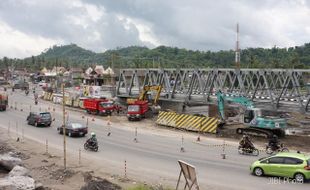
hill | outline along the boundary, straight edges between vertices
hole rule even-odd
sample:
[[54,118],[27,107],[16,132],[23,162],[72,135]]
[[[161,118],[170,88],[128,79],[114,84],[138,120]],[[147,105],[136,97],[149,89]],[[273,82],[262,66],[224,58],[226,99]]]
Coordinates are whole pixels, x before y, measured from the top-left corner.
[[[208,51],[198,51],[188,50],[183,48],[160,46],[154,49],[150,49],[146,47],[132,46],[123,48],[119,48],[112,50],[108,50],[102,53],[96,53],[82,48],[74,44],[68,45],[54,46],[41,53],[40,55],[22,59],[12,59],[4,58],[0,60],[0,67],[6,67],[6,65],[14,64],[18,67],[28,67],[36,70],[43,67],[63,66],[68,67],[78,66],[84,68],[94,64],[99,64],[116,68],[144,68],[148,67],[183,68],[199,68],[214,67],[223,68],[221,67],[231,68],[235,68],[234,59],[234,51],[232,50],[214,52]],[[310,60],[310,42],[301,46],[282,48],[274,47],[269,49],[265,48],[249,48],[241,50],[241,67],[246,68],[309,68]]]

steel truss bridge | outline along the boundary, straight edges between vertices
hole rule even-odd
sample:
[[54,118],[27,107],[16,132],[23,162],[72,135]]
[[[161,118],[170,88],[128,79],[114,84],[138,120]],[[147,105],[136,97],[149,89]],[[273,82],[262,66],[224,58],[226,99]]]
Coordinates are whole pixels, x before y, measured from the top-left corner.
[[257,104],[268,105],[271,109],[290,108],[296,108],[300,111],[305,112],[309,112],[310,90],[310,70],[304,70],[294,69],[290,70],[280,69],[217,69],[211,68],[209,69],[124,69],[120,71],[116,92],[118,97],[136,97],[144,85],[162,85],[163,87],[160,100],[183,102],[185,104],[197,103],[206,104],[213,99],[216,91],[219,90],[231,96],[246,96]]

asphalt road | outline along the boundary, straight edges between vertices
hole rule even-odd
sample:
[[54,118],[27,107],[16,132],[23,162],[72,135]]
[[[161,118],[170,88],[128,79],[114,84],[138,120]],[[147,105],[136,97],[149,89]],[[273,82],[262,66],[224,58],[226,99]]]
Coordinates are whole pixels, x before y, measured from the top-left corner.
[[[309,189],[310,183],[302,184],[295,184],[282,181],[281,184],[277,183],[270,183],[270,177],[256,177],[250,174],[249,167],[252,162],[259,157],[241,155],[236,151],[236,143],[232,142],[225,142],[229,145],[225,150],[227,158],[223,160],[221,156],[223,149],[219,146],[209,146],[222,144],[224,140],[213,138],[203,137],[200,143],[195,143],[196,136],[185,132],[178,132],[162,129],[151,129],[143,126],[143,122],[137,123],[138,131],[138,143],[134,143],[135,131],[135,123],[119,122],[121,123],[113,123],[111,127],[107,127],[107,117],[98,117],[93,121],[89,120],[89,131],[96,132],[99,143],[99,152],[88,152],[83,150],[82,154],[93,161],[98,167],[112,173],[122,175],[124,166],[124,160],[127,160],[128,176],[141,181],[153,182],[167,184],[175,187],[180,170],[177,161],[183,160],[195,166],[198,174],[198,181],[202,189],[231,189],[238,190],[242,189],[249,190],[263,189],[284,190],[296,189],[294,190]],[[19,135],[24,130],[24,136],[44,144],[47,138],[50,146],[62,150],[63,137],[57,133],[56,127],[61,125],[62,121],[61,106],[40,100],[38,105],[34,105],[32,92],[27,96],[19,90],[9,97],[10,104],[16,101],[18,109],[10,109],[5,112],[0,112],[0,127],[7,129],[10,121],[10,131],[15,132],[17,123]],[[50,128],[37,128],[27,125],[26,118],[29,113],[30,106],[32,111],[46,110],[52,105],[56,107],[56,111],[51,113],[55,119],[55,121]],[[67,144],[68,154],[76,153],[78,149],[82,147],[87,138],[71,138],[67,137]],[[82,118],[83,113],[71,110],[67,110],[69,114],[69,120],[77,122],[86,123],[85,119]],[[181,145],[185,148],[185,152],[180,152]],[[112,136],[106,136],[110,130]],[[184,141],[183,146],[181,140],[183,135]],[[262,152],[260,157],[265,156]],[[19,110],[23,107],[23,111]]]

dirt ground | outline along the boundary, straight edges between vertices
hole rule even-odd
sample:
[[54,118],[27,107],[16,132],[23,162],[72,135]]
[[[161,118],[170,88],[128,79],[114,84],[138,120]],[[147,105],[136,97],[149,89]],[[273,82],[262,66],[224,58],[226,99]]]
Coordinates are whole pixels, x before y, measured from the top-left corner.
[[[84,190],[116,190],[125,189],[132,186],[137,183],[127,179],[125,181],[122,177],[106,175],[102,173],[98,174],[86,167],[72,164],[64,171],[63,163],[63,159],[56,155],[46,153],[44,148],[36,142],[27,139],[27,140],[17,142],[13,137],[6,136],[4,131],[0,128],[0,154],[11,152],[15,157],[19,157],[23,161],[23,165],[30,170],[30,174],[37,182],[42,184],[43,186],[42,190],[75,190],[79,189]],[[4,177],[8,172],[0,169],[0,177]]]

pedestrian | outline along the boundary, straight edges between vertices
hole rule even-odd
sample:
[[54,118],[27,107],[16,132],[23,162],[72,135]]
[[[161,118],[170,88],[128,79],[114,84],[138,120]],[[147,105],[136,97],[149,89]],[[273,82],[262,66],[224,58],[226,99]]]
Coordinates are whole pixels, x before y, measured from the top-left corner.
[[117,115],[119,115],[120,111],[118,107],[117,110]]
[[185,111],[186,107],[185,103],[184,105],[183,103],[182,109],[183,113]]

